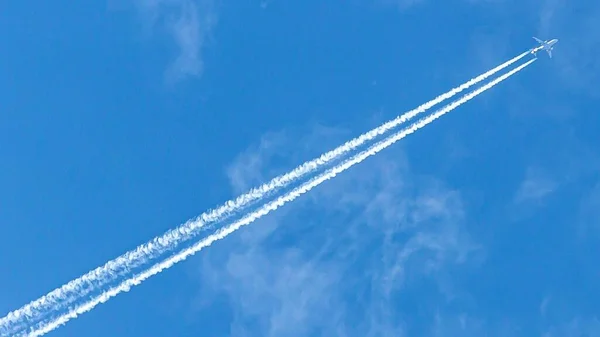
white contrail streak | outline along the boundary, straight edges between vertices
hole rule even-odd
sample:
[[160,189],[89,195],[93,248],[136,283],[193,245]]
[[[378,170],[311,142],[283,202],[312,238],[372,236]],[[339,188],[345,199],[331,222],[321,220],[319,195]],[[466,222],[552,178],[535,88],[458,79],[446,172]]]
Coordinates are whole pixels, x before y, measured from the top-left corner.
[[203,225],[223,220],[234,212],[278,189],[315,170],[382,134],[464,90],[486,79],[497,72],[507,67],[530,53],[525,52],[416,108],[322,155],[318,158],[305,163],[288,173],[277,177],[266,183],[233,200],[228,201],[223,205],[213,210],[204,213],[195,219],[191,220],[136,248],[77,278],[20,308],[7,314],[4,318],[0,318],[0,333],[17,329],[26,324],[25,320],[39,321],[48,314],[57,310],[63,309],[80,298],[104,286],[122,276],[175,248],[181,243],[193,237]]
[[99,304],[103,303],[122,292],[127,292],[134,286],[138,285],[150,277],[159,273],[186,259],[216,241],[224,238],[243,226],[249,224],[267,214],[290,202],[324,182],[333,178],[338,174],[374,155],[410,134],[427,125],[447,113],[508,78],[532,63],[537,59],[532,59],[457,100],[406,128],[383,140],[312,179],[282,196],[254,211],[226,227],[220,229],[194,245],[174,255],[114,287],[107,290],[98,296],[84,303],[54,319],[42,322],[29,333],[22,333],[18,336],[38,337],[55,329],[81,314],[89,311]]

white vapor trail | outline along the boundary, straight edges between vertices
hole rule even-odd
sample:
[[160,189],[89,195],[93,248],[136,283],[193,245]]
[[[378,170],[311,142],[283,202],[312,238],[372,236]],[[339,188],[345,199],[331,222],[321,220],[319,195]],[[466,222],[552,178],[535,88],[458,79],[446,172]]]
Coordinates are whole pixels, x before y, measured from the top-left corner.
[[67,308],[68,305],[108,284],[157,258],[163,254],[176,248],[179,244],[192,238],[207,224],[221,221],[253,202],[265,197],[270,193],[285,186],[369,141],[464,90],[484,80],[522,58],[530,52],[525,52],[418,107],[328,152],[313,160],[306,162],[288,173],[277,177],[266,183],[236,198],[213,210],[208,211],[176,228],[169,231],[136,248],[73,280],[20,308],[9,313],[4,317],[0,319],[0,334],[20,329],[29,321],[38,322],[50,313]]
[[107,301],[120,293],[129,291],[132,287],[140,284],[147,279],[161,272],[186,259],[214,242],[224,238],[245,225],[249,224],[267,214],[290,202],[324,182],[333,178],[338,174],[374,155],[410,134],[429,124],[438,118],[451,111],[508,78],[532,63],[537,59],[533,59],[502,75],[441,109],[406,128],[373,145],[369,148],[344,161],[289,192],[268,203],[231,224],[218,230],[204,239],[142,272],[105,291],[101,294],[55,318],[38,323],[30,332],[21,332],[18,336],[36,337],[46,334],[78,316],[91,310],[96,306]]

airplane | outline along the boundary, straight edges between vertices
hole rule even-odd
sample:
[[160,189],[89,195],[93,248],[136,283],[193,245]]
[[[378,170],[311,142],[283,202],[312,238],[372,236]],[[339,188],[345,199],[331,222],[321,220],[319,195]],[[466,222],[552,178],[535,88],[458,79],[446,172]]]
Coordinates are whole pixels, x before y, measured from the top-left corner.
[[545,50],[548,54],[551,59],[552,55],[553,45],[557,43],[559,39],[553,39],[545,41],[543,41],[535,37],[533,37],[540,45],[541,46],[532,49],[531,52],[535,57],[537,57],[536,53],[540,50]]

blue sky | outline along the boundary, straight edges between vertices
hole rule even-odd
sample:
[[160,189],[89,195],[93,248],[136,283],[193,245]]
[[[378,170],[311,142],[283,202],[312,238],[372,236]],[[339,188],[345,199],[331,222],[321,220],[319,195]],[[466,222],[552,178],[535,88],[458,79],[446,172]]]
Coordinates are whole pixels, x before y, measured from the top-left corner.
[[337,4],[320,2],[173,0],[112,0],[86,4],[67,1],[44,3],[7,2],[0,6],[0,87],[0,222],[3,231],[0,258],[0,310],[8,312],[161,233],[417,105],[534,46],[531,36],[561,39],[550,60],[543,53],[534,65],[427,127],[276,212],[239,231],[179,265],[99,307],[50,335],[57,336],[530,336],[600,336],[598,265],[600,233],[600,146],[598,105],[600,81],[600,4],[589,0],[506,1],[360,0]]

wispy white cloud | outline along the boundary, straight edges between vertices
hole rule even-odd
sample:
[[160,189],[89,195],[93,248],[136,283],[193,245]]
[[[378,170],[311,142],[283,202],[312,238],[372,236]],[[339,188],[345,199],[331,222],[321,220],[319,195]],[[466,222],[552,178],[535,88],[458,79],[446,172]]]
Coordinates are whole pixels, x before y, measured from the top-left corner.
[[541,202],[546,197],[556,190],[558,182],[550,176],[548,172],[540,168],[533,167],[529,167],[526,172],[526,175],[515,195],[515,202],[519,203],[526,202]]
[[[518,183],[506,213],[513,220],[520,220],[528,218],[536,212],[541,211],[552,202],[559,202],[561,197],[560,193],[573,188],[579,188],[579,194],[571,197],[582,198],[589,189],[591,178],[595,176],[600,168],[600,157],[594,146],[587,145],[576,132],[563,132],[560,136],[556,136],[553,129],[552,133],[545,133],[541,131],[534,143],[524,146],[521,150],[527,155],[528,166],[524,173],[523,179]],[[584,231],[585,225],[576,231]],[[584,210],[582,205],[582,214],[588,212]],[[559,205],[566,205],[562,201]]]
[[213,0],[134,0],[137,9],[140,13],[146,28],[152,28],[159,25],[168,32],[177,49],[176,56],[168,68],[166,74],[167,81],[172,83],[190,76],[198,76],[202,74],[203,66],[202,51],[217,21],[215,5]]
[[[230,335],[290,336],[307,335],[369,336],[403,336],[408,328],[404,318],[415,308],[399,300],[411,290],[420,290],[423,280],[434,285],[431,291],[444,298],[439,282],[448,282],[443,276],[451,266],[468,262],[478,248],[471,240],[465,226],[465,212],[459,192],[450,189],[436,179],[412,173],[403,153],[397,149],[390,149],[343,174],[278,212],[261,220],[202,255],[202,297],[209,298],[215,292],[228,295],[233,317],[230,327]],[[305,157],[307,153],[321,151],[345,138],[345,133],[321,127],[329,136],[316,132],[304,140],[284,132],[272,134],[264,138],[258,146],[240,156],[238,161],[227,170],[235,191],[244,189],[271,175],[268,168],[290,165],[298,161],[289,158]],[[316,148],[305,148],[306,143],[319,144]]]
[[290,153],[285,151],[283,147],[289,140],[285,132],[270,132],[263,135],[258,143],[242,153],[238,155],[236,160],[239,165],[230,165],[226,170],[235,194],[243,193],[253,187],[262,183],[270,176],[274,176],[284,171],[280,164],[271,165],[273,162],[277,162],[277,158],[284,158],[284,160],[289,160]]
[[539,336],[546,337],[585,337],[600,336],[600,318],[592,312],[592,314],[584,314],[586,305],[579,301],[573,302],[569,297],[570,291],[558,291],[556,294],[545,296],[540,305],[540,313]]

